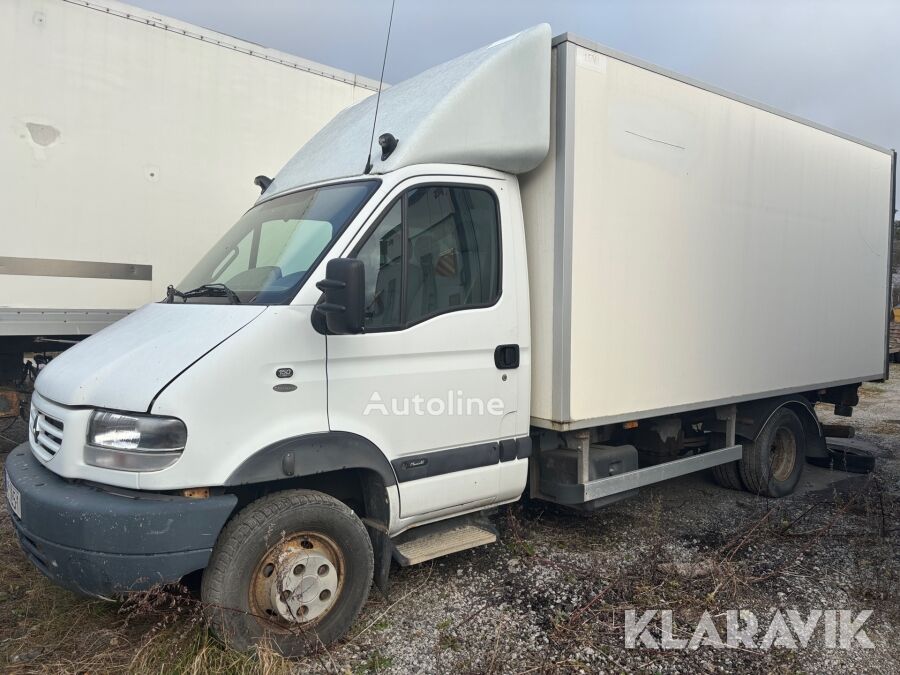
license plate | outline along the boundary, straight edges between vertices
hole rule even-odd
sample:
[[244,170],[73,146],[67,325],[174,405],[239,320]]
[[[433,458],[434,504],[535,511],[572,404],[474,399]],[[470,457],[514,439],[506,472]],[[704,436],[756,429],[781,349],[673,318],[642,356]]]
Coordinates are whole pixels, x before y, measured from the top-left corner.
[[22,516],[21,509],[21,496],[19,491],[12,483],[7,473],[6,478],[6,488],[7,496],[11,509],[20,520]]

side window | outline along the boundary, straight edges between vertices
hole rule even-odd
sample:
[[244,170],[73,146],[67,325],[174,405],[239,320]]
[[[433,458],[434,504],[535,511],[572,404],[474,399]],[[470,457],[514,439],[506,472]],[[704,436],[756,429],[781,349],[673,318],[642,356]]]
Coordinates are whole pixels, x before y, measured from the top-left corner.
[[468,306],[484,306],[492,303],[499,297],[501,255],[497,204],[492,193],[485,189],[438,185],[410,189],[393,205],[359,249],[356,257],[364,262],[366,289],[366,328],[371,329],[406,326],[431,316]]
[[411,190],[407,195],[407,229],[409,257],[407,267],[406,323],[413,323],[425,317],[461,307],[491,304],[499,294],[500,246],[496,204],[492,193],[482,189],[441,186],[429,186]]
[[354,257],[364,262],[365,278],[365,327],[370,328],[381,328],[399,326],[401,318],[402,258],[402,223],[401,219],[402,205],[398,200],[382,219]]

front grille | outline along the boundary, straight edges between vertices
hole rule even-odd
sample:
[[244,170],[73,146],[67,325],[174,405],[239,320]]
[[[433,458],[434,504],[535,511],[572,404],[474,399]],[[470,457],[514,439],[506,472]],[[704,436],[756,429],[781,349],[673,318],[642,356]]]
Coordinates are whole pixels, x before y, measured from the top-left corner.
[[32,405],[30,420],[30,429],[34,448],[40,456],[46,461],[55,456],[60,449],[62,443],[64,427],[63,422],[44,413]]

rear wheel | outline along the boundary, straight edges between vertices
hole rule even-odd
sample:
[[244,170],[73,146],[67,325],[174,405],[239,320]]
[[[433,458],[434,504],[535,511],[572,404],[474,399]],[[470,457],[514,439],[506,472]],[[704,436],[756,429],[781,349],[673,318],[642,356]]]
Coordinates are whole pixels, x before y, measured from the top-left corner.
[[[717,465],[712,468],[713,477],[717,484],[725,488],[735,490],[743,490],[744,486],[740,476],[739,461],[734,461],[723,464]],[[725,448],[725,438],[724,434],[718,433],[713,433],[710,438],[709,449],[714,450]]]
[[245,650],[263,638],[286,656],[300,655],[317,645],[333,642],[347,633],[364,605],[372,579],[373,557],[370,539],[364,525],[349,507],[330,496],[307,490],[291,490],[265,497],[247,506],[223,530],[202,580],[202,595],[214,632],[231,646]]
[[785,496],[793,492],[800,479],[805,461],[806,442],[804,430],[801,422],[794,412],[787,408],[781,408],[773,414],[753,443],[744,444],[743,457],[739,464],[741,478],[747,490],[752,493],[775,498]]
[[713,477],[717,484],[725,488],[733,490],[743,490],[744,486],[740,477],[739,462],[735,461],[713,467]]

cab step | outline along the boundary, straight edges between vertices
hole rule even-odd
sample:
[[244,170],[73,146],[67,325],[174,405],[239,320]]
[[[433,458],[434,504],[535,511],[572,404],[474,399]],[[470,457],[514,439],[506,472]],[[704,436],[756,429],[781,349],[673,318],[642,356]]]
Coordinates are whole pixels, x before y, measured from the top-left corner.
[[392,540],[394,558],[402,567],[413,565],[446,555],[483,545],[494,543],[497,539],[497,530],[486,520],[461,517],[438,522],[411,529]]

